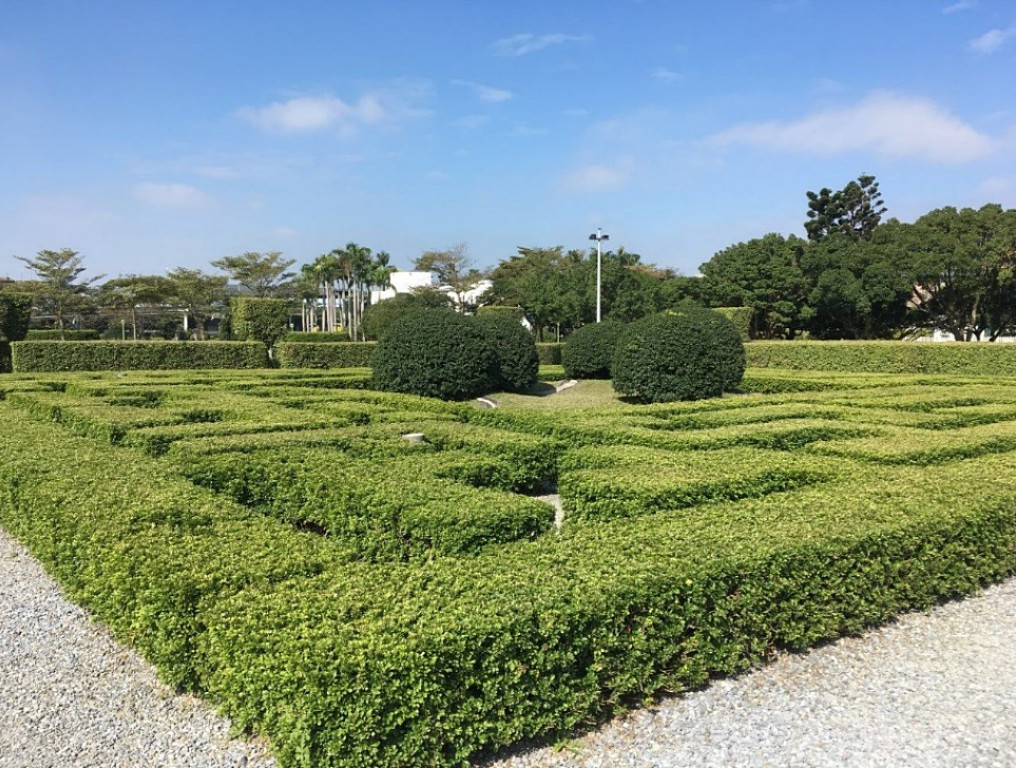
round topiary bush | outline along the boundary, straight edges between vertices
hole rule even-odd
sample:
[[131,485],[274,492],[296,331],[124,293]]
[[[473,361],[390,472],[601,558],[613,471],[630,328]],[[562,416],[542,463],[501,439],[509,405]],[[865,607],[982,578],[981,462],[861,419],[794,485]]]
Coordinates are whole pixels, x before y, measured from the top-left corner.
[[399,318],[378,342],[372,360],[374,385],[381,390],[448,399],[467,399],[496,389],[498,381],[497,357],[487,334],[476,320],[445,309],[418,309]]
[[727,318],[709,309],[689,308],[646,317],[629,325],[619,340],[612,364],[613,386],[616,391],[639,402],[664,402],[715,397],[735,387],[742,379],[746,362],[744,346],[737,330]]
[[576,330],[567,339],[561,351],[561,361],[567,375],[572,378],[583,379],[605,379],[611,377],[611,366],[617,342],[626,325],[619,321],[608,319],[598,323],[586,325]]
[[476,321],[487,334],[497,357],[499,380],[499,388],[513,392],[523,392],[533,387],[537,381],[539,369],[539,358],[534,337],[521,323],[516,317],[509,313],[493,312],[477,314]]
[[449,303],[447,297],[434,291],[429,291],[420,293],[402,293],[388,299],[384,299],[366,309],[363,316],[362,327],[367,340],[380,340],[397,321],[408,313],[424,308],[449,308]]

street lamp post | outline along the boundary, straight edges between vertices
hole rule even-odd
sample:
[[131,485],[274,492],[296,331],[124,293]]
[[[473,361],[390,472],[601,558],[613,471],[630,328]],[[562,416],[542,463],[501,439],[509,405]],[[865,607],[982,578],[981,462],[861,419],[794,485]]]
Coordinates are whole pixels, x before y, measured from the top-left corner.
[[590,235],[588,239],[596,241],[597,253],[596,293],[596,321],[598,324],[601,320],[601,288],[602,260],[601,245],[602,241],[609,240],[609,235],[604,235],[599,227],[595,233]]

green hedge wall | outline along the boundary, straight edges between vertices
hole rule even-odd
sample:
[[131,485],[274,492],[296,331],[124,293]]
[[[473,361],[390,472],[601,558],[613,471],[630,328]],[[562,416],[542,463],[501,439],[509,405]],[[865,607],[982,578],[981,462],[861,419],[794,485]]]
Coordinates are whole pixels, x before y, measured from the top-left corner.
[[263,344],[255,342],[171,342],[93,341],[74,342],[62,341],[23,341],[12,344],[13,368],[15,372],[40,372],[187,369],[212,369],[219,368],[240,369],[263,368],[268,366],[267,351]]
[[[683,691],[759,664],[776,648],[798,649],[977,588],[1016,570],[1016,476],[1013,453],[927,468],[866,463],[825,482],[763,498],[703,506],[576,525],[538,539],[504,544],[494,552],[399,563],[358,563],[342,542],[266,517],[183,480],[168,462],[146,460],[136,452],[70,434],[63,425],[34,420],[7,397],[0,410],[0,523],[22,541],[76,600],[154,663],[164,680],[201,693],[235,722],[268,737],[281,768],[459,766],[489,751],[530,738],[559,738],[661,691]],[[619,452],[607,444],[563,463],[564,472],[616,465],[637,469],[646,463],[641,451]],[[696,458],[701,483],[723,478],[704,454]],[[503,456],[534,449],[505,435]],[[751,455],[723,455],[752,472]],[[797,458],[775,457],[784,470],[795,471]],[[630,488],[642,496],[652,491],[641,479]]]
[[89,329],[76,330],[74,329],[65,329],[61,335],[61,331],[54,329],[36,329],[29,330],[25,339],[32,341],[96,341],[100,339],[100,335],[97,330]]
[[559,342],[547,343],[540,342],[536,344],[539,357],[539,365],[560,365],[562,362],[562,351],[564,344]]
[[0,373],[8,373],[12,371],[11,350],[10,342],[0,340]]
[[283,337],[282,341],[288,343],[346,343],[350,342],[349,334],[344,331],[339,332],[290,332]]
[[282,299],[251,297],[238,297],[230,300],[231,312],[231,327],[234,338],[240,341],[259,341],[270,349],[280,339],[286,335],[289,329],[289,302]]
[[954,374],[973,376],[1016,376],[1016,344],[979,342],[851,341],[755,341],[745,345],[748,367],[840,372]]
[[712,310],[721,314],[732,322],[741,337],[742,341],[747,342],[750,338],[750,332],[753,309],[750,307],[719,307]]
[[313,343],[283,341],[275,346],[275,359],[282,368],[347,368],[370,367],[377,342]]
[[12,292],[1,292],[0,297],[0,340],[7,341],[20,341],[24,339],[29,330],[32,306],[32,297],[28,294]]

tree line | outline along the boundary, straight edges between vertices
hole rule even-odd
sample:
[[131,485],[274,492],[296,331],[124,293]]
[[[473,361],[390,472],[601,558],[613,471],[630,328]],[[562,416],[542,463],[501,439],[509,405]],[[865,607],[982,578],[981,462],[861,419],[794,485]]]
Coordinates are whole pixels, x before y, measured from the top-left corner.
[[[698,277],[680,276],[641,262],[640,256],[620,250],[603,255],[605,316],[625,321],[682,304],[751,308],[751,337],[763,339],[792,339],[803,334],[820,339],[892,339],[943,329],[959,341],[992,340],[1016,332],[1016,212],[993,203],[978,209],[946,207],[934,210],[910,224],[882,217],[887,210],[874,175],[862,175],[839,190],[807,191],[806,238],[771,233],[722,249],[700,267]],[[551,248],[520,248],[518,254],[501,262],[492,274],[494,300],[521,306],[534,327],[575,328],[594,320],[595,253]]]
[[[841,188],[806,192],[805,238],[772,233],[721,249],[690,278],[650,263],[622,247],[602,253],[602,297],[604,317],[627,322],[680,305],[750,308],[752,338],[884,339],[942,329],[961,341],[996,338],[1016,332],[1016,212],[993,203],[978,209],[945,207],[929,212],[911,224],[882,217],[887,212],[876,177],[863,174]],[[230,279],[252,296],[289,298],[304,330],[347,331],[352,339],[365,339],[363,320],[373,291],[389,287],[393,271],[388,253],[349,242],[294,270],[295,261],[277,252],[248,252],[210,262],[220,274],[179,267],[162,276],[129,274],[103,281],[103,276],[85,278],[81,255],[72,250],[40,251],[35,258],[18,257],[37,277],[14,286],[33,295],[35,312],[63,330],[69,317],[83,318],[93,326],[119,322],[124,336],[179,335],[182,314],[192,320],[194,337],[203,338],[211,315],[225,312]],[[416,269],[432,272],[440,285],[417,289],[429,304],[443,304],[464,313],[475,310],[478,303],[517,306],[541,340],[561,337],[595,320],[596,251],[524,246],[489,270],[476,269],[464,243],[441,251],[426,251],[413,262]],[[485,277],[491,280],[491,288],[472,304],[466,299]]]

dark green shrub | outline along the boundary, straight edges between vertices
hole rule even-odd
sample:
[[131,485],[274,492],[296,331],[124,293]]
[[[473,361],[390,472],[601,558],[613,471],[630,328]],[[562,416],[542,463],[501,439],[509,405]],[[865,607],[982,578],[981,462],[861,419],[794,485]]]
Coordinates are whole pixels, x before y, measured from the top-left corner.
[[11,353],[10,342],[0,340],[0,373],[8,373],[12,371]]
[[289,330],[289,303],[281,299],[246,297],[239,297],[231,300],[231,332],[234,339],[241,341],[259,341],[270,350]]
[[720,307],[712,310],[721,314],[732,322],[740,335],[742,340],[746,342],[750,339],[750,331],[753,312],[753,308],[749,307]]
[[[377,342],[298,342],[282,341],[277,344],[275,350],[275,359],[279,366],[285,368],[345,368],[370,367]],[[307,334],[311,335],[334,335],[332,334]]]
[[100,335],[98,331],[93,329],[66,329],[62,331],[55,329],[34,329],[28,331],[24,338],[30,341],[95,341],[100,339]]
[[262,368],[268,365],[267,354],[264,345],[256,342],[190,342],[78,341],[39,341],[27,340],[11,344],[14,372],[49,372],[74,371],[240,368]]
[[728,319],[708,309],[687,308],[644,318],[631,324],[620,337],[612,365],[614,390],[641,402],[664,402],[715,397],[737,386],[743,376],[745,365],[744,346],[737,331]]
[[408,313],[420,309],[430,308],[435,309],[449,309],[450,305],[446,296],[435,291],[426,291],[419,293],[407,293],[399,294],[389,299],[385,299],[367,308],[363,315],[362,325],[365,336],[369,340],[380,340],[397,321]]
[[349,334],[344,331],[339,332],[291,332],[286,334],[281,340],[287,343],[337,343],[350,342]]
[[504,390],[515,392],[524,392],[535,385],[539,370],[539,361],[534,337],[512,313],[489,312],[477,315],[477,321],[487,334],[494,348],[498,362],[500,385]]
[[11,342],[23,340],[29,332],[29,324],[31,316],[32,300],[30,295],[21,293],[7,292],[0,292],[0,340]]
[[408,314],[399,319],[378,343],[373,360],[374,382],[379,389],[446,399],[465,399],[495,390],[498,379],[498,361],[490,340],[477,320],[448,310],[423,309]]
[[561,365],[563,343],[558,342],[548,343],[538,343],[536,344],[540,365]]
[[561,352],[561,361],[568,376],[581,379],[605,379],[611,376],[610,369],[618,339],[626,325],[616,320],[607,319],[599,323],[591,324],[581,327],[569,336]]

